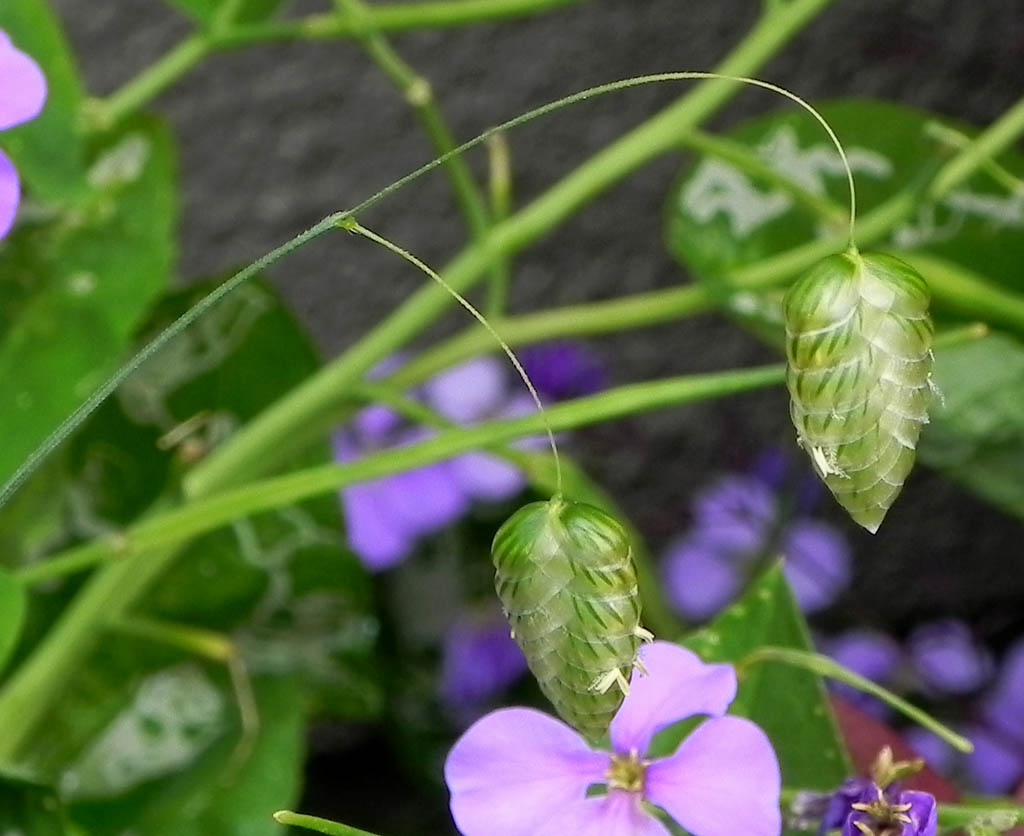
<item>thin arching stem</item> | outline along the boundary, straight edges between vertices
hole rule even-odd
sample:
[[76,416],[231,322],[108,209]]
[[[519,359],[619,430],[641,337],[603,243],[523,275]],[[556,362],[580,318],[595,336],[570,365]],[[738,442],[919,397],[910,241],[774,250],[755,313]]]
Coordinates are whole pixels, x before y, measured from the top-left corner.
[[466,309],[495,340],[507,356],[526,387],[542,419],[552,453],[556,477],[556,497],[562,494],[562,474],[560,458],[553,431],[537,389],[520,361],[511,348],[480,311],[460,293],[453,288],[434,270],[413,254],[389,240],[366,228],[353,219],[348,219],[342,223],[341,227],[368,239],[384,247],[415,266],[446,290],[462,307]]
[[850,188],[850,243],[852,249],[856,203],[852,172],[838,137],[820,114],[802,98],[776,85],[753,78],[701,71],[680,71],[638,76],[596,86],[545,104],[489,129],[386,186],[350,209],[330,214],[307,230],[263,256],[224,282],[163,330],[105,381],[35,449],[0,488],[0,508],[17,489],[100,405],[111,394],[150,357],[224,297],[285,255],[350,219],[438,167],[486,141],[491,137],[570,105],[608,94],[649,84],[693,80],[723,80],[760,87],[784,96],[808,111],[823,127],[835,145],[845,165]]

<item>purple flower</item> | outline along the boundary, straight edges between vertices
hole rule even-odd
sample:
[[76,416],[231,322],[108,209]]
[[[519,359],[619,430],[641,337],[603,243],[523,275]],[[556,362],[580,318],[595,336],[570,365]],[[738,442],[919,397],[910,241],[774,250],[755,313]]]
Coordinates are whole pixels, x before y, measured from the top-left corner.
[[[503,361],[497,357],[481,356],[446,370],[428,382],[425,387],[425,399],[436,411],[458,424],[472,424],[491,418],[507,417],[527,413],[535,408],[530,400],[509,396],[508,377]],[[452,473],[463,492],[471,499],[483,501],[503,501],[517,495],[525,486],[525,477],[516,467],[504,460],[491,454],[473,451],[453,459]]]
[[949,619],[922,625],[914,630],[908,640],[908,649],[915,667],[927,686],[940,693],[961,695],[979,689],[988,678],[992,669],[992,661],[987,651],[976,643],[969,627],[961,621]]
[[442,699],[454,710],[461,714],[471,713],[512,684],[527,670],[525,657],[510,635],[508,624],[500,615],[488,618],[462,618],[449,629],[444,641],[440,685]]
[[690,536],[679,540],[669,546],[663,560],[666,592],[675,608],[690,621],[703,621],[709,619],[734,599],[743,587],[744,578],[735,561],[723,557],[731,548],[715,541],[715,530],[701,530]]
[[[609,727],[612,751],[593,750],[581,736],[558,720],[532,709],[514,708],[495,711],[476,722],[454,745],[444,765],[453,816],[462,836],[573,836],[592,833],[604,836],[669,836],[669,831],[658,819],[650,805],[662,808],[673,820],[695,836],[777,836],[781,830],[779,767],[769,739],[749,720],[724,715],[736,692],[735,671],[728,665],[707,665],[691,652],[670,643],[657,642],[641,650],[646,675],[633,674],[630,691]],[[645,756],[655,732],[693,715],[710,715],[669,757],[648,760]],[[594,784],[605,787],[603,795],[587,793]]]
[[[6,33],[0,30],[0,132],[35,118],[41,111],[46,98],[47,90],[46,80],[40,68],[32,58],[15,47]],[[4,237],[12,226],[20,200],[20,182],[17,171],[12,161],[0,151],[0,238]]]
[[541,395],[552,400],[564,400],[592,394],[607,387],[607,375],[603,363],[583,345],[569,341],[557,341],[530,347],[520,352],[519,356],[524,368]]
[[840,828],[842,836],[935,836],[937,829],[937,807],[934,797],[928,793],[910,790],[902,791],[894,784],[883,789],[873,782],[866,779],[855,778],[844,783],[834,795],[822,824],[821,833]]
[[984,726],[977,726],[966,730],[967,735],[973,744],[975,749],[966,757],[966,768],[971,783],[975,790],[988,794],[1001,794],[1011,792],[1024,778],[1024,749],[1018,742]]
[[1005,657],[994,688],[985,696],[982,705],[984,715],[988,723],[1007,737],[1017,742],[1022,751],[1024,751],[1024,707],[1024,638],[1010,648]]
[[944,740],[932,732],[919,726],[911,726],[902,732],[904,739],[917,755],[921,757],[930,768],[942,774],[949,773],[953,768],[957,759],[957,752]]
[[831,526],[822,522],[806,518],[793,521],[782,536],[781,550],[786,560],[784,567],[785,574],[801,610],[810,613],[823,609],[832,603],[850,581],[850,558],[848,545],[841,535]]
[[760,479],[739,475],[723,477],[697,496],[694,503],[695,524],[697,528],[715,531],[717,541],[723,545],[728,544],[733,553],[753,552],[763,547],[770,535],[778,513],[777,501],[773,492]]
[[848,546],[839,533],[825,523],[801,517],[780,530],[780,504],[768,484],[760,478],[734,475],[719,480],[710,488],[700,493],[694,503],[695,526],[687,536],[673,542],[665,557],[664,567],[668,595],[680,612],[692,620],[706,620],[735,598],[759,561],[782,553],[786,558],[785,573],[801,608],[810,613],[828,606],[849,582],[850,558]]
[[[872,630],[856,629],[846,632],[826,643],[825,650],[835,661],[852,671],[879,684],[886,684],[890,682],[901,663],[902,655],[899,645],[889,636]],[[884,716],[888,711],[888,707],[878,699],[842,683],[834,682],[829,686],[849,701],[876,716]]]
[[[418,539],[444,527],[462,516],[468,506],[468,501],[453,475],[451,463],[442,462],[381,479],[355,484],[341,491],[341,496],[349,545],[370,570],[379,571],[392,567],[404,559],[413,549]],[[343,430],[333,436],[334,456],[340,462],[356,461],[371,447],[364,435],[362,446],[356,444],[350,433]],[[417,436],[406,433],[395,438],[396,444],[385,444],[383,437],[378,446],[400,446],[411,442]]]

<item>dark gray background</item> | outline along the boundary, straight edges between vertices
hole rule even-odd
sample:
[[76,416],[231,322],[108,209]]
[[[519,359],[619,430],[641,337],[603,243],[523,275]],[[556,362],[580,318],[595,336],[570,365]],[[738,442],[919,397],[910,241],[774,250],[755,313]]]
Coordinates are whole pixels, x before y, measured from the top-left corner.
[[[331,211],[349,206],[432,156],[405,103],[353,42],[263,46],[213,57],[159,98],[152,108],[168,118],[178,133],[184,193],[180,274],[186,280],[246,263]],[[759,10],[756,0],[593,0],[534,19],[394,37],[399,52],[432,81],[454,131],[461,138],[553,98],[607,80],[648,72],[710,68],[751,26]],[[758,74],[814,100],[834,96],[880,96],[983,124],[1020,96],[1024,53],[1024,3],[1019,0],[838,0]],[[856,617],[904,626],[908,619],[938,612],[969,614],[988,637],[1006,637],[1024,596],[1024,576],[1008,558],[1019,555],[1021,527],[919,468],[879,536],[872,538],[833,513],[858,550],[857,582],[847,601]],[[572,447],[590,471],[613,491],[656,547],[684,527],[693,491],[722,469],[743,468],[764,446],[792,441],[782,390],[622,421],[576,434]],[[677,156],[658,161],[607,194],[515,261],[514,311],[672,286],[686,278],[662,245],[662,208],[667,186],[681,164]],[[273,269],[274,278],[328,356],[350,345],[421,281],[393,257],[341,234],[312,244]],[[155,0],[55,0],[93,92],[103,95],[121,84],[186,35],[187,22]],[[682,92],[662,84],[577,107],[519,129],[511,136],[517,202],[521,205],[596,150]],[[718,316],[708,316],[594,342],[618,382],[764,362],[774,355]],[[369,223],[437,266],[455,253],[466,237],[443,176],[437,173],[372,211]],[[718,127],[784,104],[761,91],[744,93],[712,122]],[[466,323],[454,314],[432,333],[442,335]],[[307,12],[327,6],[304,2]]]

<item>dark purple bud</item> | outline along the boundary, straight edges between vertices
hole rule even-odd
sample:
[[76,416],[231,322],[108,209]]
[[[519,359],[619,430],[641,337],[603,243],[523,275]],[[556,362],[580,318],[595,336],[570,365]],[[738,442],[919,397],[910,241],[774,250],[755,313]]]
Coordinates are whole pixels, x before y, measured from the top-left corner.
[[607,375],[604,365],[599,358],[582,344],[569,341],[558,341],[531,347],[521,351],[519,355],[523,366],[542,397],[555,401],[575,398],[595,393],[607,387]]

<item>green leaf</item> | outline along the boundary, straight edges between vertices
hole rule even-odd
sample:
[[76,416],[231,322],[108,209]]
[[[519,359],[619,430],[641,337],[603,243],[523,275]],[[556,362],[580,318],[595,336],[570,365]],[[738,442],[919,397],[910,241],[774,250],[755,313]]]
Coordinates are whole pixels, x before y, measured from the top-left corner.
[[[32,744],[32,768],[57,779],[75,799],[74,814],[95,834],[122,833],[130,824],[143,834],[256,834],[277,832],[271,813],[293,803],[300,756],[260,755],[281,734],[288,734],[288,752],[301,737],[300,706],[359,720],[376,715],[381,707],[380,673],[371,660],[376,636],[368,579],[357,559],[344,546],[338,498],[327,496],[239,522],[191,543],[138,607],[147,618],[216,630],[233,640],[256,683],[262,723],[253,759],[234,774],[226,763],[238,740],[236,696],[225,668],[143,637],[111,631],[70,680],[61,702],[47,716]],[[68,447],[66,493],[76,497],[72,519],[98,533],[117,530],[176,488],[178,478],[194,459],[311,372],[319,362],[307,338],[270,289],[256,282],[241,288],[149,362],[93,416]],[[160,329],[209,289],[199,286],[170,295],[160,304],[145,332]],[[327,461],[330,454],[325,444],[296,459],[295,466]],[[61,604],[67,589],[37,596],[33,611]]]
[[[282,832],[271,817],[274,811],[294,803],[298,796],[304,751],[306,701],[296,681],[288,677],[259,678],[254,684],[261,721],[260,732],[249,754],[239,751],[239,728],[232,722],[220,727],[219,737],[186,772],[141,783],[125,794],[72,805],[71,815],[95,836],[111,836],[128,831],[145,836],[268,836]],[[108,726],[108,736],[102,735],[65,777],[65,782],[92,780],[101,782],[112,775],[124,775],[130,768],[145,769],[145,759],[160,759],[159,742],[143,743],[145,733],[159,741],[159,724],[168,720],[137,699]],[[204,710],[191,691],[191,735],[202,734],[195,730]],[[136,762],[129,762],[131,751],[125,748],[127,729],[138,729]],[[171,729],[163,735],[169,747],[182,744]],[[232,709],[220,703],[217,713],[219,724]],[[120,735],[119,746],[110,746],[112,728]],[[122,758],[112,763],[110,757]]]
[[[824,222],[793,196],[744,172],[734,163],[707,157],[686,168],[669,195],[666,218],[668,247],[680,262],[702,278],[716,283],[726,272],[824,236],[843,233],[843,221]],[[975,269],[984,264],[984,273],[1002,285],[1024,291],[1024,274],[1019,268],[1024,259],[1024,203],[984,168],[936,204],[923,203],[912,218],[896,227],[886,240],[873,243],[873,248],[897,251],[922,250]],[[864,100],[839,100],[818,106],[843,143],[855,174],[859,214],[861,218],[901,189],[920,182],[948,158],[953,146],[936,134],[934,125],[945,117],[887,102]],[[848,202],[847,183],[838,155],[819,126],[808,114],[792,110],[747,121],[728,133],[731,138],[747,146],[761,160],[817,197],[828,198],[842,211]],[[1024,173],[1024,155],[1010,151],[998,161],[1018,176]]]
[[18,776],[0,774],[0,834],[24,834],[28,836],[65,836],[69,833],[66,815],[57,794],[52,788]]
[[[757,665],[745,671],[731,712],[751,719],[764,729],[775,747],[781,766],[784,786],[823,790],[833,789],[847,776],[850,766],[822,681],[818,676],[805,671],[775,666]],[[738,601],[723,612],[709,625],[686,639],[684,643],[708,661],[738,662],[760,646],[773,645],[808,650],[811,644],[806,625],[787,584],[780,564],[763,574]]]
[[2,673],[20,638],[26,610],[26,596],[24,586],[6,571],[0,568],[0,673]]
[[229,22],[240,23],[253,23],[268,19],[282,4],[283,0],[167,0],[170,4],[176,7],[199,24],[205,26],[217,23]]
[[0,274],[6,277],[0,328],[0,372],[12,407],[5,415],[5,442],[0,451],[0,479],[6,480],[18,465],[107,376],[122,357],[142,316],[166,285],[173,262],[176,209],[172,144],[167,130],[149,120],[125,129],[100,151],[90,167],[91,190],[86,204],[40,227],[22,226],[0,251]]
[[936,350],[935,381],[942,396],[933,408],[931,425],[923,435],[920,450],[921,460],[1008,512],[1024,519],[1024,349],[1024,345],[1010,337],[994,334],[980,340]]
[[41,67],[47,80],[48,92],[44,109],[38,118],[2,133],[0,144],[16,164],[24,184],[32,197],[55,203],[75,202],[87,192],[85,161],[85,144],[78,124],[85,95],[78,72],[57,18],[46,0],[5,0],[0,5],[0,28],[7,32],[15,46],[32,57]]

